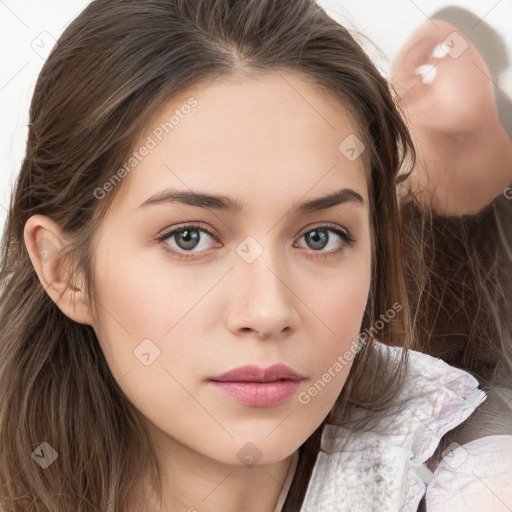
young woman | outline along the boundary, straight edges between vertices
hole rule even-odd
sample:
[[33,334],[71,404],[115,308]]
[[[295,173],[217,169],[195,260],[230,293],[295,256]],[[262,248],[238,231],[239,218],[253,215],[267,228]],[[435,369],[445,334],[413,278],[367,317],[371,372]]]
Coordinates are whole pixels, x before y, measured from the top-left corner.
[[412,141],[385,81],[349,33],[311,0],[277,2],[270,0],[95,0],[66,29],[42,70],[33,95],[26,155],[14,191],[3,238],[0,313],[0,505],[3,511],[200,511],[415,511],[425,490],[425,464],[446,432],[462,423],[486,397],[470,374],[407,348],[414,345],[403,264],[397,187],[404,158],[415,159]]

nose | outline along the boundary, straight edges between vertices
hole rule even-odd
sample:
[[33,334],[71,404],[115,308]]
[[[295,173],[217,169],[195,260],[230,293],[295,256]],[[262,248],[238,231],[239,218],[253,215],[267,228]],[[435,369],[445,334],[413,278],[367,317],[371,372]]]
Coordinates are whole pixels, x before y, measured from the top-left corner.
[[279,263],[276,258],[270,257],[269,250],[265,250],[251,264],[241,258],[235,262],[235,267],[231,273],[234,285],[230,304],[231,309],[228,316],[228,328],[237,336],[251,336],[263,339],[280,339],[291,335],[297,328],[299,317],[296,307],[297,301],[300,301],[293,289],[289,272],[284,271],[284,265]]

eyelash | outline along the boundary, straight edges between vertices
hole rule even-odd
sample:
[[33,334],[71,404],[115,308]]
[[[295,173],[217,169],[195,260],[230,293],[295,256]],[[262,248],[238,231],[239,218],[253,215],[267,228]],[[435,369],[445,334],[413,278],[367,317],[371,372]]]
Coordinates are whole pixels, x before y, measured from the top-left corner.
[[[176,257],[181,260],[193,260],[199,258],[195,256],[191,256],[192,253],[181,253],[174,249],[170,249],[168,244],[164,243],[166,240],[174,235],[187,230],[195,230],[205,232],[216,240],[217,236],[215,232],[197,223],[190,223],[181,225],[158,236],[156,241],[162,244],[162,248]],[[311,250],[318,256],[308,256],[314,259],[335,257],[343,252],[346,247],[352,247],[356,240],[347,232],[341,230],[338,226],[331,224],[326,224],[313,227],[304,232],[299,238],[315,230],[325,230],[334,232],[343,240],[341,248],[325,253],[321,251],[317,251]]]

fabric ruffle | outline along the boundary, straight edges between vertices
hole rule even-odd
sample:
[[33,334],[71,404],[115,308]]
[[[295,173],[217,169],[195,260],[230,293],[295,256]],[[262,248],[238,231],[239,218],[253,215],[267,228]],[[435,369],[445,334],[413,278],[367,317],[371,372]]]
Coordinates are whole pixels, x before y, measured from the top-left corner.
[[[478,381],[468,373],[453,367],[439,359],[414,351],[409,351],[409,359],[403,387],[393,407],[379,413],[377,425],[368,432],[351,432],[343,427],[325,425],[322,438],[322,448],[330,453],[319,453],[301,511],[306,512],[367,512],[371,511],[388,512],[415,512],[424,493],[430,472],[423,463],[433,454],[441,439],[447,432],[463,422],[485,399],[485,393],[478,389]],[[375,342],[376,350],[387,351],[391,359],[401,357],[402,349]],[[354,411],[354,418],[362,411]]]

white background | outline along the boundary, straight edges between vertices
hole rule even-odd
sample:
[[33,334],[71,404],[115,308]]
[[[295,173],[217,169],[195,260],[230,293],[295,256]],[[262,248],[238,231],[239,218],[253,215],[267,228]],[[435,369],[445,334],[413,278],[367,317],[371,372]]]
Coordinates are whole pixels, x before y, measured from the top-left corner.
[[[45,52],[61,34],[64,29],[90,1],[87,0],[0,0],[0,208],[0,228],[4,225],[11,190],[23,156],[27,130],[29,104],[37,76],[44,62]],[[365,42],[364,46],[384,74],[388,74],[389,66],[399,49],[418,26],[426,22],[440,9],[451,6],[461,6],[475,14],[478,24],[473,30],[485,38],[485,29],[491,28],[500,36],[508,53],[508,65],[494,81],[499,91],[503,105],[512,107],[512,0],[460,0],[451,2],[431,0],[317,0],[332,16],[343,24],[366,35],[380,49],[380,53]]]

